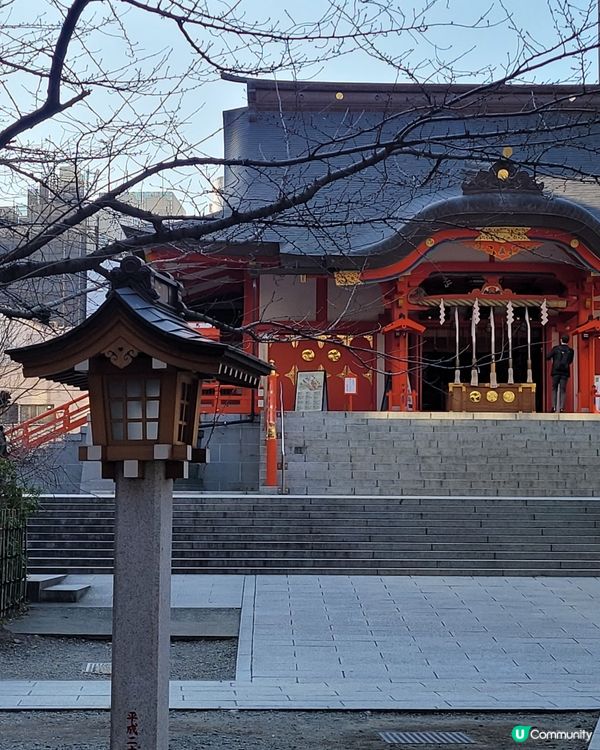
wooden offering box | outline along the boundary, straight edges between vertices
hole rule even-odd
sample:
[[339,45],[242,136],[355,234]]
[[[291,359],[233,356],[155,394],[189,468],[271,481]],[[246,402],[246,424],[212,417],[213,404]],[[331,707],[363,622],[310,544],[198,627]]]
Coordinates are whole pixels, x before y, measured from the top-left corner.
[[459,412],[526,412],[531,413],[535,412],[535,401],[536,383],[503,384],[493,388],[488,384],[474,385],[450,383],[449,387],[448,402],[448,410]]

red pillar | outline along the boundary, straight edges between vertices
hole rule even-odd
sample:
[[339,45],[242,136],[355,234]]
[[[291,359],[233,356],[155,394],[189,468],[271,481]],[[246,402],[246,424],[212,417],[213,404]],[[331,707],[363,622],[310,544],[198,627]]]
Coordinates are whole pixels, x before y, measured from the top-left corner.
[[266,403],[265,421],[266,427],[265,447],[266,461],[266,474],[265,485],[269,487],[273,487],[277,486],[277,437],[276,424],[278,381],[278,376],[274,369],[267,378]]
[[408,331],[394,331],[388,335],[388,344],[387,351],[389,356],[388,361],[389,370],[391,377],[390,389],[388,391],[388,409],[391,411],[407,411],[409,400],[408,355]]

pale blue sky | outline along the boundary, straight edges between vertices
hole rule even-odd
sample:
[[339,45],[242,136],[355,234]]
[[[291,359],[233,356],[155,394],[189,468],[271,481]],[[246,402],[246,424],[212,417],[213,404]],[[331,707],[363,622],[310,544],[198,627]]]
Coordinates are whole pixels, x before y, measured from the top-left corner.
[[[411,3],[395,0],[409,18],[415,16],[424,29],[373,39],[381,57],[386,56],[428,82],[479,82],[502,75],[504,68],[524,53],[523,39],[531,52],[555,44],[559,36],[555,24],[564,32],[567,22],[552,15],[546,0],[492,0],[485,2],[470,0],[440,0],[422,17],[419,12],[427,0]],[[133,46],[132,54],[119,37],[119,28],[103,24],[83,45],[74,43],[69,52],[69,60],[79,59],[74,63],[79,73],[94,78],[104,68],[121,66],[125,76],[139,69],[142,75],[148,75],[150,61],[140,63],[140,59],[152,55],[168,55],[168,66],[174,77],[181,74],[194,59],[174,24],[113,0],[113,4]],[[222,155],[221,123],[223,110],[246,105],[244,85],[219,80],[214,71],[201,85],[191,89],[174,102],[186,139],[195,145],[195,153]],[[389,82],[410,80],[407,74],[364,49],[349,50],[340,57],[303,66],[296,64],[301,57],[321,57],[322,49],[318,44],[298,44],[290,56],[294,64],[276,74],[279,79],[299,78],[307,80]],[[123,107],[123,117],[132,116],[122,97],[94,89],[93,94],[60,122],[31,131],[27,137],[32,143],[47,139],[72,143],[79,135],[78,123],[92,123],[96,117]],[[289,1],[241,0],[236,11],[247,19],[269,24],[269,18],[287,25],[292,17],[296,24],[313,21],[328,8],[326,0]],[[580,82],[584,74],[575,61],[561,61],[525,78],[539,82]],[[41,9],[46,23],[57,17],[51,7],[52,0],[35,0],[13,4],[9,21],[32,20]],[[14,75],[13,99],[25,110],[31,108],[30,92],[36,79],[26,81]],[[252,52],[243,47],[223,59],[226,65],[251,65],[256,61]],[[108,0],[91,5],[84,20],[101,17],[108,7]],[[596,52],[587,54],[588,77],[597,81],[597,56]],[[368,7],[359,0],[351,0],[347,13],[354,19]],[[157,99],[150,97],[136,104],[140,113],[152,111]],[[208,39],[217,49],[224,39],[204,36],[201,45],[204,50]],[[148,189],[166,186],[164,180],[156,180],[143,186]],[[574,18],[578,25],[584,24],[585,13],[577,11]],[[162,155],[158,146],[157,152],[144,154],[144,160]],[[592,4],[589,24],[596,20],[596,7]],[[209,7],[224,8],[223,3],[208,1]],[[10,107],[10,102],[0,89],[0,100]],[[135,166],[137,155],[132,154],[127,164]],[[0,12],[0,30],[7,21]],[[562,0],[550,0],[555,7]]]

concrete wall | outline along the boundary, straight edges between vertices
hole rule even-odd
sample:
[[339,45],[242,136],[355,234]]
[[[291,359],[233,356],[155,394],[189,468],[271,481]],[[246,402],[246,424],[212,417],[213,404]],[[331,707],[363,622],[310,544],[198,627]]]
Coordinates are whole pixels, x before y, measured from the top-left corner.
[[[242,418],[231,414],[228,419],[229,425],[217,427],[213,430],[209,427],[202,428],[200,446],[210,448],[210,463],[205,465],[190,464],[189,479],[175,481],[175,491],[211,491],[234,492],[257,491],[259,478],[259,440],[261,435],[259,422],[250,423],[230,424]],[[81,492],[114,492],[114,483],[110,480],[103,480],[100,475],[100,465],[96,462],[85,462],[82,467]]]
[[[208,447],[210,451],[210,462],[205,465],[195,465],[190,468],[190,479],[188,483],[177,482],[176,489],[190,487],[193,482],[194,489],[209,491],[254,491],[258,489],[259,475],[260,425],[258,420],[252,423],[231,424],[226,426],[202,429],[201,447]],[[232,415],[228,421],[234,422],[236,417]]]

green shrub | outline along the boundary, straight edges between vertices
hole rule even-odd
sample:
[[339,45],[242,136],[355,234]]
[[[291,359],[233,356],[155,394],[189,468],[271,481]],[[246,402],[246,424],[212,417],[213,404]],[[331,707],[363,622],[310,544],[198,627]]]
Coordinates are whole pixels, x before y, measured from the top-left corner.
[[34,512],[38,508],[39,498],[39,490],[24,483],[19,476],[17,464],[9,459],[4,458],[0,458],[0,509],[10,509],[23,512],[27,516]]

